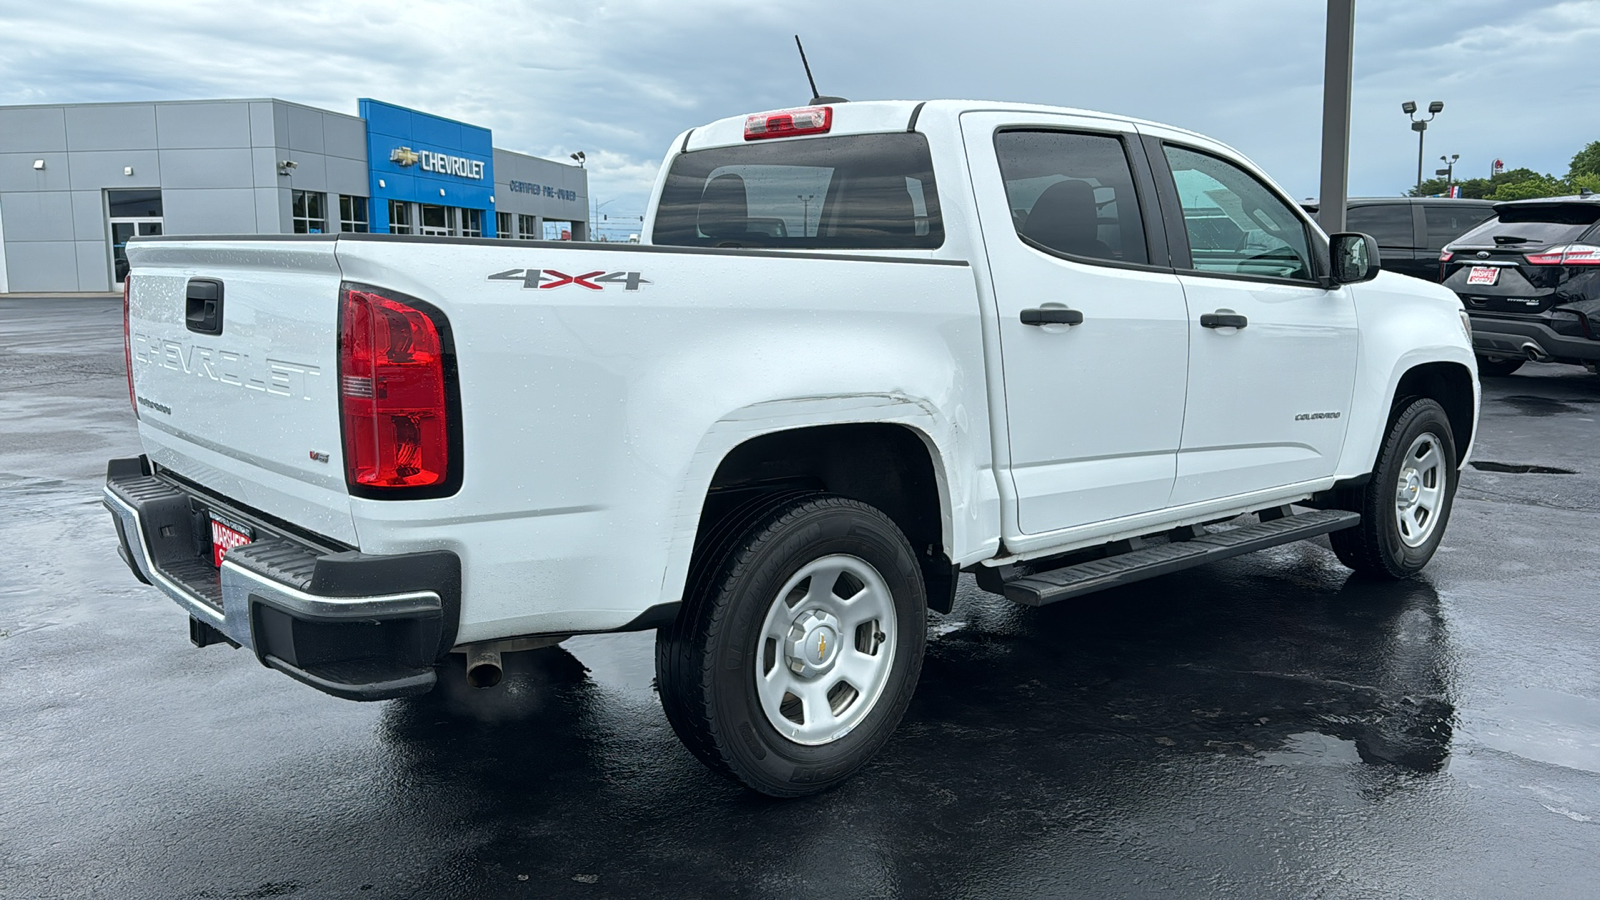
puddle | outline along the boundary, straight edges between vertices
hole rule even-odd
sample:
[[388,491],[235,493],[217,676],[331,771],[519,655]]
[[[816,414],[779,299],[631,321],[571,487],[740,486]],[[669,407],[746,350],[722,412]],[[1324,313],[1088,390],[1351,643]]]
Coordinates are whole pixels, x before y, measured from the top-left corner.
[[1475,460],[1468,462],[1470,466],[1476,470],[1494,473],[1515,474],[1537,474],[1566,475],[1579,474],[1575,471],[1557,467],[1526,464],[1515,464],[1487,461],[1479,461]]
[[1262,764],[1289,766],[1349,766],[1362,764],[1362,759],[1355,741],[1341,739],[1313,731],[1292,734],[1287,737],[1282,747],[1276,750],[1259,752],[1256,756]]
[[1530,416],[1543,417],[1586,412],[1581,407],[1572,403],[1543,397],[1527,395],[1514,395],[1500,398],[1498,402],[1509,405]]

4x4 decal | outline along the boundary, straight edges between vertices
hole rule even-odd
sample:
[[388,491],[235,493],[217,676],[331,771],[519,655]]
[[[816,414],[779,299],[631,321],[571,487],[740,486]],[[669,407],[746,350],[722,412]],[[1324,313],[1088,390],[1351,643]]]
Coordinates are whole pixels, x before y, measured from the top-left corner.
[[600,270],[578,274],[569,274],[549,269],[520,269],[511,269],[488,275],[488,280],[521,282],[524,289],[551,289],[571,285],[575,285],[592,290],[603,290],[608,284],[622,284],[625,291],[638,291],[641,285],[647,285],[652,283],[643,279],[641,273],[624,271],[608,272]]

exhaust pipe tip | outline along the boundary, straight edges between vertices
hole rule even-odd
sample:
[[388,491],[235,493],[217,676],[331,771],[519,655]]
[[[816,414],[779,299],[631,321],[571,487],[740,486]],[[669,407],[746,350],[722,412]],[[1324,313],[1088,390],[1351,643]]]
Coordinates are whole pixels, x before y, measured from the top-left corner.
[[492,688],[501,682],[503,675],[501,654],[498,650],[473,647],[466,652],[466,672],[468,684],[475,688]]
[[1537,344],[1530,341],[1523,344],[1521,349],[1530,361],[1542,362],[1550,360],[1551,356],[1546,352]]

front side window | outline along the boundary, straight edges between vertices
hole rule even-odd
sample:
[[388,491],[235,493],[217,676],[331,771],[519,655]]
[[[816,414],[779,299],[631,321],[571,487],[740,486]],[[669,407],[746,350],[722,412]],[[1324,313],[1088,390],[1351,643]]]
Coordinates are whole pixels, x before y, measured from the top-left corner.
[[297,234],[319,234],[327,232],[326,197],[323,193],[294,190],[292,194],[292,208],[293,232]]
[[1179,146],[1167,145],[1164,149],[1178,194],[1195,271],[1258,277],[1307,280],[1314,278],[1306,226],[1283,200],[1258,179],[1237,166],[1213,156]]
[[1428,249],[1437,250],[1469,231],[1494,215],[1492,208],[1483,206],[1438,204],[1440,205],[1426,205],[1423,209]]
[[1412,248],[1414,244],[1412,209],[1410,203],[1352,207],[1347,212],[1346,231],[1365,233],[1373,237],[1381,247]]
[[390,234],[414,234],[410,203],[396,200],[389,200]]
[[663,245],[717,247],[760,247],[794,249],[899,249],[940,247],[944,238],[928,145],[922,134],[893,133],[772,141],[695,151],[677,156],[669,172],[655,221],[654,242]]
[[1150,262],[1131,170],[1122,141],[1118,137],[1047,131],[1006,131],[995,136],[996,147],[1016,234],[1033,246],[1078,257],[1141,264]]
[[339,199],[340,207],[340,221],[341,231],[350,232],[365,233],[369,231],[368,212],[368,200],[364,197],[349,196],[341,195]]

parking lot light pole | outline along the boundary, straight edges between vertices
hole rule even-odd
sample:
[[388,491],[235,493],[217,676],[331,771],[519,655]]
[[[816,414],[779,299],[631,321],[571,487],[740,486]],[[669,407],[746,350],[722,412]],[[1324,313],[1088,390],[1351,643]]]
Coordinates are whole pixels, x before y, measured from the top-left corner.
[[1404,101],[1401,108],[1411,120],[1411,129],[1418,133],[1419,139],[1418,159],[1416,183],[1416,191],[1419,196],[1422,180],[1424,153],[1424,135],[1429,123],[1444,107],[1444,103],[1440,101],[1431,101],[1428,107],[1428,116],[1424,119],[1417,119],[1416,114],[1418,107],[1414,101]]
[[1345,230],[1348,186],[1348,164],[1355,0],[1328,0],[1327,6],[1320,190],[1318,220],[1324,230],[1331,234]]

